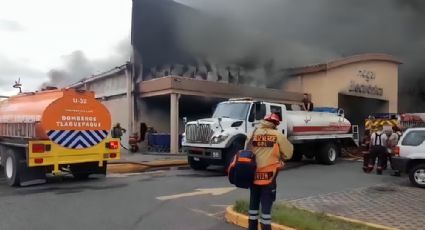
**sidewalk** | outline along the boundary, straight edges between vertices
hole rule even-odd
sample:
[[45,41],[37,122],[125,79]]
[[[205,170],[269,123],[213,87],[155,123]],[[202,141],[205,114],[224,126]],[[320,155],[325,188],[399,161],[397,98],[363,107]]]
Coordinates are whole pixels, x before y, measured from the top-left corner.
[[138,173],[158,169],[168,169],[174,167],[187,167],[188,164],[186,155],[181,154],[159,153],[150,153],[146,154],[140,153],[132,153],[127,150],[122,149],[121,154],[121,160],[110,161],[108,164],[108,173]]
[[378,185],[346,191],[309,197],[293,200],[282,201],[300,208],[318,212],[322,212],[367,222],[389,226],[396,228],[409,230],[424,229],[425,223],[423,216],[423,211],[425,208],[425,201],[423,198],[424,190],[419,188],[389,184]]

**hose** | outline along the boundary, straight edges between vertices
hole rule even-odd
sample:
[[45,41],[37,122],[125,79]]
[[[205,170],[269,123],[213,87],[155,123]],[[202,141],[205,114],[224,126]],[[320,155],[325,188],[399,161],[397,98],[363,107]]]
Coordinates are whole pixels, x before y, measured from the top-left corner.
[[126,149],[124,150],[130,150],[121,143],[123,142],[120,142],[122,148]]

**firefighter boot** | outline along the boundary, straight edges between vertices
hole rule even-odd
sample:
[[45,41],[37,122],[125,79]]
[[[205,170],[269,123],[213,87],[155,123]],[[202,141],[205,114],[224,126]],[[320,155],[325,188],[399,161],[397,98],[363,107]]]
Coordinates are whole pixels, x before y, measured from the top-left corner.
[[259,211],[257,210],[249,210],[249,225],[248,230],[258,230],[258,219]]

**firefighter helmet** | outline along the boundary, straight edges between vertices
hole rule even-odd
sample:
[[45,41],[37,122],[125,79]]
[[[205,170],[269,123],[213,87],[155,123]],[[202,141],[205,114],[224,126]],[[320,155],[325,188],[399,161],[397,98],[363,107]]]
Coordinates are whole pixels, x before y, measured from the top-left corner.
[[269,115],[266,115],[264,118],[264,120],[274,123],[277,127],[280,123],[280,119],[279,115],[275,114],[277,113],[273,113]]

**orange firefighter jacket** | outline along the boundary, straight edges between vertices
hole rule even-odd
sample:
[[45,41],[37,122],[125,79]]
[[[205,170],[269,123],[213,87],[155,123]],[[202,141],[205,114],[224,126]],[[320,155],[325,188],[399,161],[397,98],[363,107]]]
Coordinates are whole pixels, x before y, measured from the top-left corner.
[[254,184],[259,185],[267,185],[271,183],[276,176],[278,171],[283,165],[283,160],[292,158],[293,152],[293,146],[284,135],[274,128],[274,124],[270,122],[262,120],[260,123],[255,132],[247,138],[246,146],[247,145],[252,136],[252,146],[247,146],[247,149],[251,147],[256,157],[257,169]]

